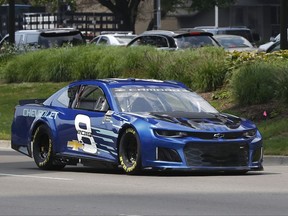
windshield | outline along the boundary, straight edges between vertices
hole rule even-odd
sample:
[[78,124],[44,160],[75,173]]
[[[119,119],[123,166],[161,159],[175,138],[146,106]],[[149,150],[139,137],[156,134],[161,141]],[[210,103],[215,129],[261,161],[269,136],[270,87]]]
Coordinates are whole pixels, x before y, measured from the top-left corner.
[[164,87],[154,86],[129,86],[125,87],[119,88],[114,88],[112,91],[117,104],[120,111],[125,112],[172,112],[176,111],[185,112],[203,112],[218,113],[218,111],[214,108],[206,101],[201,97],[195,93],[183,88]]
[[233,48],[244,47],[248,47],[253,48],[252,44],[249,41],[242,37],[228,37],[230,36],[224,37],[219,37],[215,36],[215,38],[223,47],[228,48]]
[[217,44],[210,36],[204,35],[184,35],[182,36],[177,36],[177,38],[175,38],[178,48],[182,49],[191,48],[197,48],[205,46],[217,46]]
[[76,33],[72,32],[74,33],[51,34],[53,33],[42,33],[39,38],[39,45],[44,48],[59,47],[67,45],[75,45],[84,44],[84,40],[81,34],[80,33]]
[[119,35],[115,36],[115,37],[119,43],[125,45],[129,43],[134,37],[135,39],[135,35],[126,35],[120,36],[122,35]]
[[244,30],[225,30],[219,31],[219,34],[225,34],[234,35],[238,35],[243,37],[247,39],[248,41],[253,42],[253,40],[251,32],[248,30],[242,29]]

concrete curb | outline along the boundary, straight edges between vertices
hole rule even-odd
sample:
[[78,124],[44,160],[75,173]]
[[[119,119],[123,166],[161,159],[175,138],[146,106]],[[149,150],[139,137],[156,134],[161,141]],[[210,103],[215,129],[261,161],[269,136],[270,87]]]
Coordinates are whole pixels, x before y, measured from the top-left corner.
[[0,140],[0,148],[10,148],[11,147],[11,143],[10,140]]
[[278,156],[264,155],[263,164],[265,166],[272,166],[281,165],[288,166],[288,156]]
[[[266,166],[275,166],[279,165],[288,166],[288,156],[276,156],[264,155],[264,160],[263,165]],[[3,148],[11,148],[11,144],[10,140],[0,140],[0,149]]]

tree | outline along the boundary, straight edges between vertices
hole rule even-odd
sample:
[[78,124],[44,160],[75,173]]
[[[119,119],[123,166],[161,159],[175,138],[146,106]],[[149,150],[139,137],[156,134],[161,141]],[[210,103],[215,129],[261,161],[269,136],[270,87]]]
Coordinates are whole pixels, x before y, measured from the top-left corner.
[[9,37],[9,41],[10,45],[14,44],[15,42],[15,33],[14,35],[15,29],[15,0],[9,0],[9,26],[8,31],[10,36]]
[[[73,10],[74,8],[75,10],[76,0],[15,0],[15,4],[30,4],[34,6],[45,6],[49,5],[49,8],[51,8],[51,12],[53,12],[57,11],[59,2],[60,3],[64,3],[70,5],[70,8],[71,6]],[[5,3],[9,3],[11,1],[9,0],[0,0],[0,5]]]
[[[115,15],[118,20],[120,20],[120,24],[119,29],[122,30],[135,31],[135,25],[137,17],[139,11],[139,7],[140,3],[144,3],[152,0],[98,0],[101,5],[109,9]],[[237,0],[191,0],[191,6],[190,6],[192,10],[203,10],[207,9],[212,8],[216,5],[220,7],[224,7],[233,4]],[[174,10],[176,5],[180,6],[183,5],[187,5],[187,0],[161,0],[161,17],[163,18],[169,12]],[[40,5],[49,4],[53,11],[57,9],[57,3],[64,0],[21,0],[24,1],[29,2],[33,5]],[[70,6],[76,5],[76,0],[65,0]],[[1,3],[4,0],[0,0]],[[90,3],[96,1],[95,0]]]
[[281,23],[280,30],[280,36],[281,34],[280,41],[280,48],[283,50],[288,48],[287,35],[287,18],[286,14],[288,6],[288,2],[287,4],[286,0],[281,0],[280,7],[280,25]]
[[116,19],[120,19],[120,23],[119,30],[124,30],[131,31],[135,32],[135,24],[137,16],[138,8],[139,5],[142,0],[98,0],[100,4],[108,8],[116,17]]

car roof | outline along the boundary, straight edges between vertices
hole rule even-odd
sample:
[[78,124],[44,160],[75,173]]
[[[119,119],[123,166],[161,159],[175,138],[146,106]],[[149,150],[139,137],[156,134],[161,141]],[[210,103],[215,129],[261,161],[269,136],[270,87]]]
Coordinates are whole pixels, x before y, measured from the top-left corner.
[[53,29],[43,29],[27,30],[19,30],[14,33],[36,33],[41,32],[39,33],[46,32],[66,32],[75,31],[79,31],[79,30],[72,28],[57,28]]
[[202,35],[213,36],[213,34],[211,33],[200,30],[195,30],[191,31],[186,29],[187,30],[181,29],[176,31],[158,30],[152,30],[143,32],[140,36],[151,35],[163,35],[172,37],[176,37],[180,35]]
[[223,34],[219,34],[217,35],[213,35],[214,38],[242,38],[246,40],[248,40],[242,36],[238,35]]
[[86,80],[81,80],[70,83],[70,85],[80,85],[78,84],[86,85],[90,85],[102,83],[104,85],[111,87],[111,88],[116,87],[128,85],[127,86],[133,85],[137,86],[138,85],[156,85],[163,86],[163,85],[167,86],[176,87],[180,87],[187,88],[183,83],[171,80],[161,81],[163,80],[149,79],[127,78],[122,78],[124,79],[118,78],[108,78],[104,79]]
[[171,37],[177,34],[174,33],[176,32],[164,30],[148,30],[150,31],[146,31],[140,34],[141,36],[144,35],[162,35],[171,36]]
[[198,27],[194,27],[194,29],[212,29],[227,30],[248,30],[250,29],[245,26],[232,26],[224,27],[208,26],[196,26]]
[[134,36],[132,35],[136,36],[137,35],[132,33],[134,32],[128,31],[102,31],[99,36],[101,35],[105,35],[118,36]]

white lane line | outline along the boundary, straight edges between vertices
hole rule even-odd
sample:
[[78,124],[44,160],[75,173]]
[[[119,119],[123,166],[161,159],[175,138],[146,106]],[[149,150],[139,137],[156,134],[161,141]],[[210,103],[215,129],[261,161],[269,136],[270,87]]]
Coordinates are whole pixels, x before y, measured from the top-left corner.
[[61,178],[49,177],[44,177],[29,175],[20,175],[12,174],[0,173],[0,176],[8,176],[13,177],[28,178],[32,178],[41,179],[56,180],[70,181],[74,179],[65,178]]

